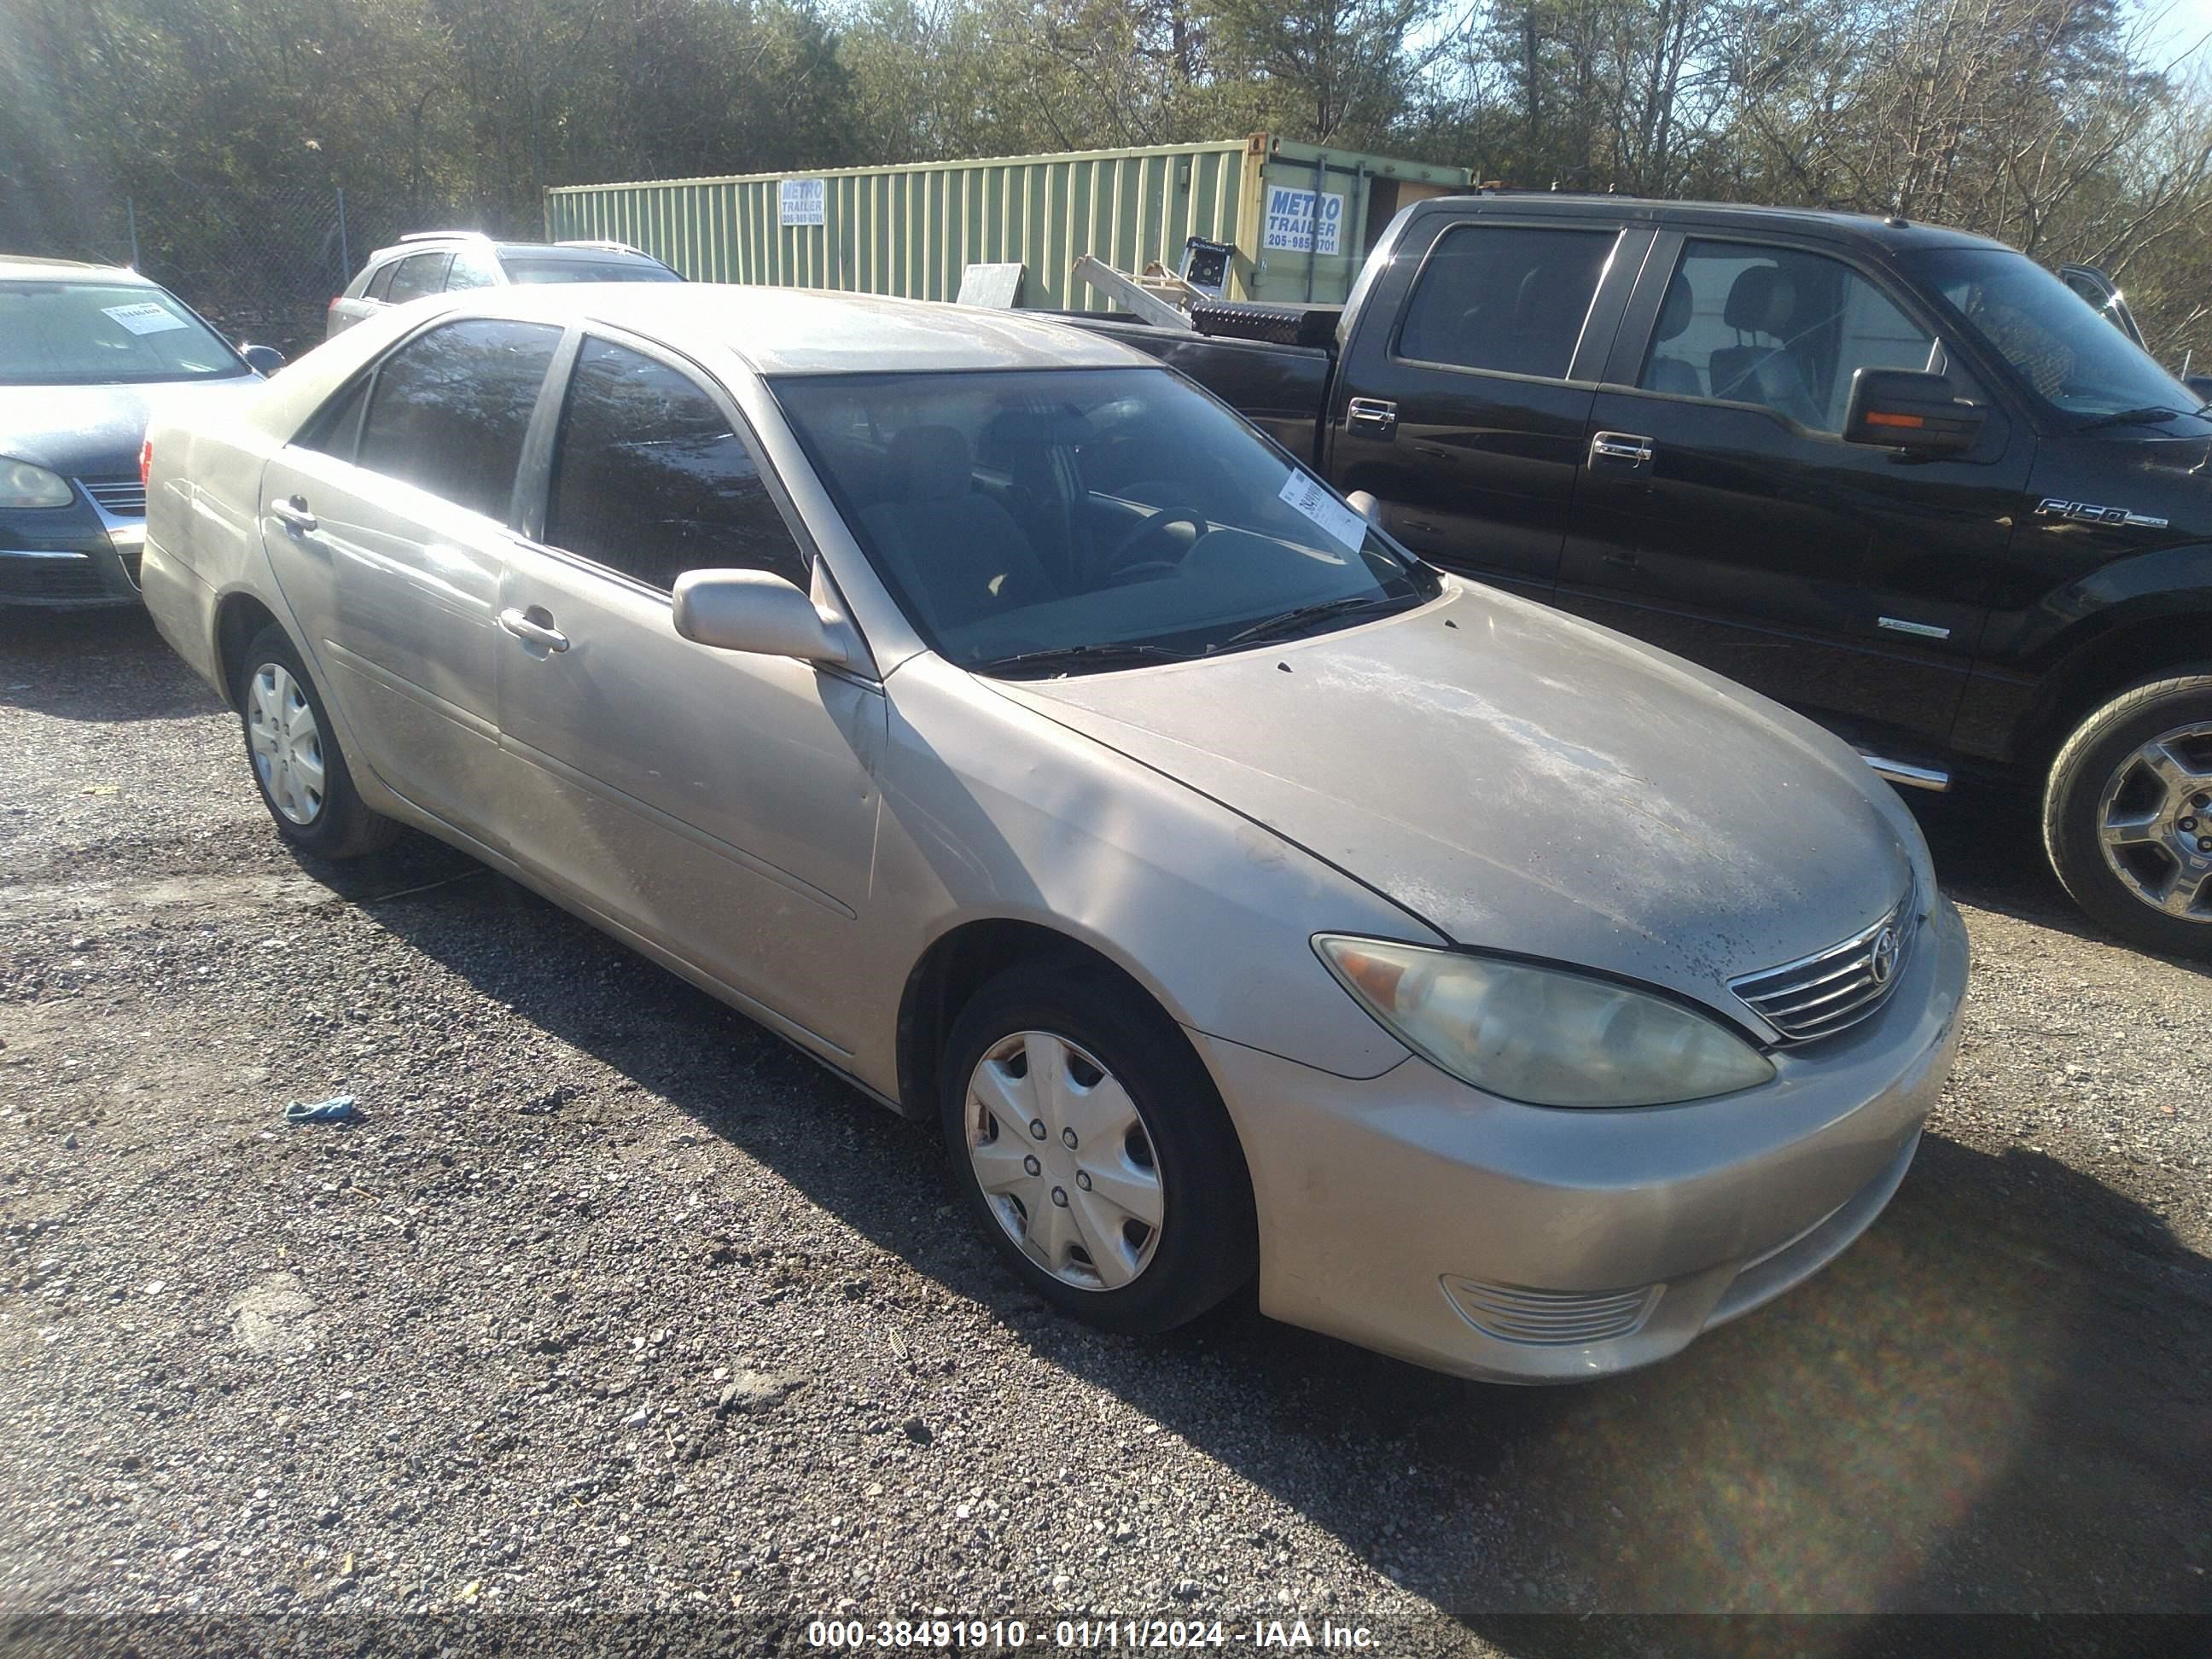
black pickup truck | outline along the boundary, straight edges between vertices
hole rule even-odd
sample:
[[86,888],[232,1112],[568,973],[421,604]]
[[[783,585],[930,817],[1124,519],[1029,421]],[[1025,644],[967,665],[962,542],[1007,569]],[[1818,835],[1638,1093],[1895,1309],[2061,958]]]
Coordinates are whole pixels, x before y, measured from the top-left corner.
[[1544,600],[1658,644],[1820,719],[1899,785],[1943,789],[1955,779],[2006,777],[2040,791],[2047,851],[2067,890],[2093,915],[2132,941],[2183,954],[2212,953],[2212,420],[2195,397],[2061,280],[2002,244],[1954,231],[1859,216],[1595,198],[1498,195],[1422,202],[1395,220],[1340,312],[1201,307],[1200,332],[1091,319],[1208,386],[1350,495],[1397,539],[1439,566]]

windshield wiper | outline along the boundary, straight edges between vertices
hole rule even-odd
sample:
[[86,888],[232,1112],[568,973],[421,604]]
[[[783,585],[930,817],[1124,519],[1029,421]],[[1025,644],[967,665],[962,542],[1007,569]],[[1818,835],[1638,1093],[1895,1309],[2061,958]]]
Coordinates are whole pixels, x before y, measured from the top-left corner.
[[1139,642],[1089,642],[1025,652],[970,665],[974,672],[998,672],[1016,669],[1043,670],[1084,665],[1102,667],[1152,661],[1189,661],[1194,654]]
[[1306,605],[1257,622],[1210,647],[1208,652],[1222,650],[1242,644],[1293,633],[1310,624],[1366,610],[1397,605],[1401,599],[1388,596],[1369,594],[1344,597]]
[[2165,406],[2145,406],[2118,410],[2090,418],[2078,424],[2075,429],[2081,432],[2119,426],[2145,423],[2178,418],[2191,412]]

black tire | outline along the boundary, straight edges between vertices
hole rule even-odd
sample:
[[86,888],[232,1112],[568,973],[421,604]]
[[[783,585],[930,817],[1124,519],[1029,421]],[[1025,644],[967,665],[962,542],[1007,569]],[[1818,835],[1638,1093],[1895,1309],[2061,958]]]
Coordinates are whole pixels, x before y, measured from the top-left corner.
[[[941,1072],[941,1120],[955,1182],[1006,1263],[1036,1292],[1077,1319],[1116,1333],[1141,1335],[1169,1331],[1207,1312],[1251,1279],[1258,1264],[1256,1228],[1249,1177],[1233,1127],[1204,1067],[1178,1026],[1143,994],[1112,969],[1091,963],[1063,960],[1016,968],[986,984],[962,1009],[945,1045]],[[1088,1054],[1125,1090],[1137,1110],[1157,1171],[1163,1214],[1149,1260],[1129,1282],[1113,1288],[1084,1288],[1047,1272],[1011,1237],[983,1191],[969,1152],[969,1085],[985,1056],[1011,1036],[1029,1031],[1048,1032]]]
[[2199,798],[2212,799],[2212,790],[2189,790],[2175,797],[2159,846],[2121,850],[2114,855],[2130,873],[2124,877],[2107,859],[2101,833],[2107,791],[2118,786],[2114,810],[2130,817],[2156,810],[2152,805],[2163,787],[2135,757],[2152,740],[2178,731],[2203,731],[2181,745],[2195,768],[2212,769],[2212,670],[2200,665],[2136,684],[2104,704],[2081,722],[2059,752],[2048,778],[2043,812],[2045,842],[2051,864],[2068,892],[2093,918],[2130,943],[2179,957],[2212,957],[2212,889],[2197,901],[2197,915],[2171,915],[2146,896],[2171,871],[2192,882],[2212,870],[2212,812],[2194,805]]
[[[249,769],[279,834],[299,852],[313,857],[341,860],[372,854],[389,847],[401,829],[396,822],[368,809],[360,800],[319,690],[284,629],[272,624],[256,635],[240,659],[234,690]],[[324,779],[319,805],[307,823],[298,822],[281,807],[256,756],[252,691],[256,682],[272,666],[281,668],[296,684],[313,715]]]

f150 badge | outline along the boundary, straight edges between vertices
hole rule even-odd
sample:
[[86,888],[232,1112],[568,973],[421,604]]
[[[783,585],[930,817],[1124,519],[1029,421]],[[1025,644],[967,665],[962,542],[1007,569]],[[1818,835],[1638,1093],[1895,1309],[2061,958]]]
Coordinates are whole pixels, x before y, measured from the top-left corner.
[[2081,522],[2142,528],[2166,528],[2170,521],[2166,518],[2139,514],[2123,508],[2047,497],[2040,501],[2034,511],[2038,516],[2055,516]]

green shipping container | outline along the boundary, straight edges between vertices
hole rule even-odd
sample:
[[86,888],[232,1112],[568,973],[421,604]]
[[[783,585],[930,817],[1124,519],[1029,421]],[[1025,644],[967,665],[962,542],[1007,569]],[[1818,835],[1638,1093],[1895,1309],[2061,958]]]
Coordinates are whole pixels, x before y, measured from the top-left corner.
[[549,240],[610,239],[636,246],[696,281],[828,288],[937,300],[954,299],[967,264],[1019,262],[1028,268],[1019,303],[1036,309],[1103,307],[1087,288],[1071,295],[1070,265],[1084,253],[1132,275],[1155,261],[1174,270],[1191,235],[1234,246],[1230,298],[1340,303],[1367,251],[1400,209],[1419,198],[1464,191],[1468,171],[1290,143],[1263,135],[1220,143],[827,171],[557,187],[545,192]]

